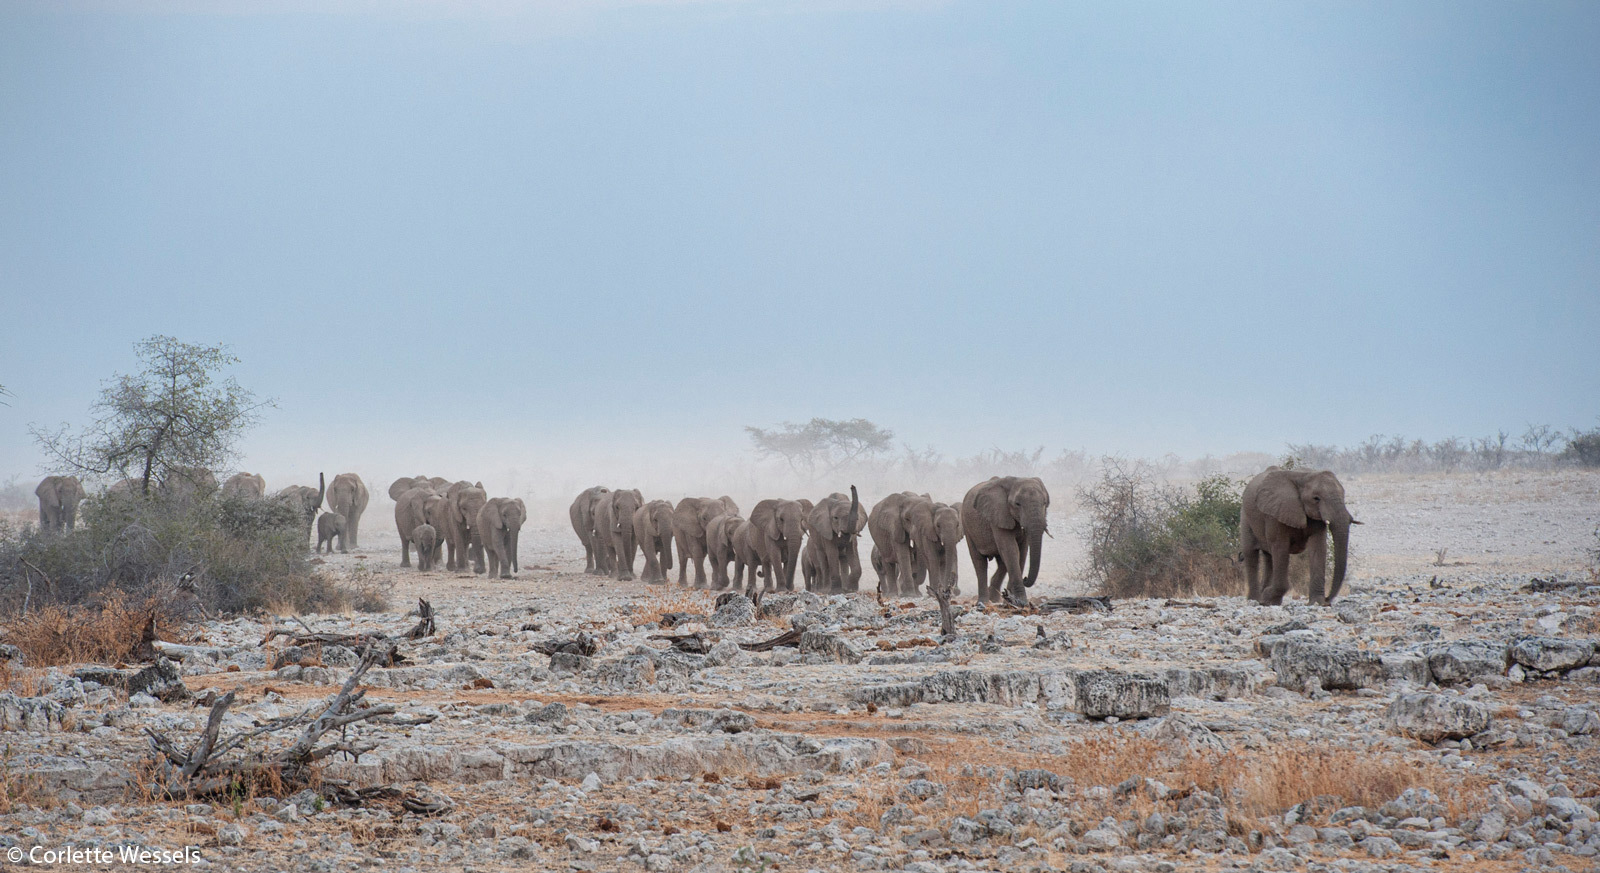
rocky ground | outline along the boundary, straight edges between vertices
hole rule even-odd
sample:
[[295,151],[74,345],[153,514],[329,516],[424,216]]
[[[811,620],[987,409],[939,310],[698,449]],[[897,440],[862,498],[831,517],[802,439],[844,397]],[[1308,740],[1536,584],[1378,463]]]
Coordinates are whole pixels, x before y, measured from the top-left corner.
[[[199,865],[244,870],[1117,870],[1594,870],[1600,861],[1600,587],[1585,557],[1600,518],[1600,475],[1561,472],[1448,477],[1368,477],[1347,483],[1359,518],[1353,577],[1335,608],[1261,607],[1236,599],[1117,601],[1110,612],[984,612],[963,598],[957,639],[941,641],[931,599],[791,594],[748,600],[584,577],[572,532],[554,525],[524,531],[522,571],[511,581],[398,568],[396,538],[376,512],[362,549],[328,559],[328,571],[393,581],[394,612],[211,622],[162,671],[14,670],[0,706],[7,769],[0,849],[199,849]],[[189,696],[235,690],[223,737],[315,705],[336,691],[359,657],[347,646],[295,647],[269,631],[402,634],[418,620],[402,613],[422,596],[437,609],[437,634],[400,645],[403,663],[370,671],[368,700],[397,713],[349,729],[347,741],[371,740],[374,750],[329,762],[318,790],[259,790],[195,803],[147,798],[148,728],[192,743],[208,713]],[[1065,535],[1039,595],[1072,594],[1072,538]],[[335,786],[396,788],[353,804]],[[742,648],[793,631],[791,643],[760,652]]]

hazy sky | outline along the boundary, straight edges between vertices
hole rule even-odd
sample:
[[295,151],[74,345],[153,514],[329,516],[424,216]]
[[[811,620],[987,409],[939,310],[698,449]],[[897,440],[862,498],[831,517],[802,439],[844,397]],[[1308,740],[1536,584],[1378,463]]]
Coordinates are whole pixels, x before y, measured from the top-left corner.
[[952,454],[1036,444],[1135,454],[1278,451],[1286,441],[1350,443],[1376,432],[1465,437],[1533,422],[1593,426],[1600,400],[1600,3],[1034,3],[205,3],[131,2],[0,2],[0,380],[14,395],[0,411],[0,473],[34,473],[39,462],[26,425],[81,421],[103,378],[133,366],[132,342],[155,332],[234,348],[244,384],[279,402],[247,444],[253,468],[341,465],[353,457],[430,470],[459,453],[562,459],[604,453],[741,451],[745,424],[863,415]]

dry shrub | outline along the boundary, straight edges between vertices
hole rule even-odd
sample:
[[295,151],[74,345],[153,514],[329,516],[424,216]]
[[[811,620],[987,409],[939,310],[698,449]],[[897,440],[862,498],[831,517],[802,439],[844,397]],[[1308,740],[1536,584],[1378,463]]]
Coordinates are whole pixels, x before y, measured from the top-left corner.
[[14,665],[10,660],[0,661],[0,690],[9,691],[21,697],[35,697],[47,693],[51,686],[45,671]]
[[1139,463],[1127,464],[1110,458],[1105,464],[1100,481],[1079,491],[1078,498],[1087,515],[1090,550],[1087,572],[1096,584],[1096,593],[1119,598],[1158,597],[1221,596],[1241,593],[1241,575],[1234,562],[1238,549],[1237,532],[1243,483],[1219,475],[1203,478],[1190,490],[1161,483],[1152,467]]
[[713,603],[710,593],[691,589],[668,589],[644,603],[635,603],[635,624],[659,623],[664,615],[671,613],[685,613],[710,616]]
[[112,663],[135,658],[147,625],[154,620],[159,636],[174,637],[169,628],[182,623],[164,604],[154,598],[137,600],[119,591],[113,591],[100,602],[73,606],[47,604],[25,615],[9,616],[0,621],[0,636],[23,652],[27,665],[54,666],[89,662]]
[[45,809],[52,808],[58,804],[59,799],[45,789],[42,775],[15,772],[10,766],[0,767],[0,815],[9,815],[21,808]]

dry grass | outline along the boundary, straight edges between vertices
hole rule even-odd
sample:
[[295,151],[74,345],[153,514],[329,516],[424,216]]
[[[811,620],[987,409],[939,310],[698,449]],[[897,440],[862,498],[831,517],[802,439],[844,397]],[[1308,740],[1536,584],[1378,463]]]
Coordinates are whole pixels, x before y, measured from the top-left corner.
[[88,662],[115,663],[132,657],[148,623],[155,619],[159,634],[170,637],[170,614],[156,599],[134,600],[120,592],[114,592],[98,603],[69,606],[54,604],[42,606],[25,616],[17,615],[0,620],[0,637],[21,649],[28,664],[35,666],[54,666]]
[[664,588],[655,596],[641,603],[636,604],[635,624],[658,623],[665,614],[677,612],[709,616],[713,610],[715,592],[708,592],[694,589]]

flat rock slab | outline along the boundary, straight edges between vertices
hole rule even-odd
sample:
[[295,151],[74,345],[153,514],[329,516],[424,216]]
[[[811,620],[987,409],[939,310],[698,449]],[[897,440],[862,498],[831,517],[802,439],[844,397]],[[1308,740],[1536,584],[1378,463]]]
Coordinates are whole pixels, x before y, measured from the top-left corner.
[[1307,690],[1313,681],[1324,689],[1359,689],[1381,685],[1385,680],[1385,669],[1377,653],[1345,645],[1339,645],[1318,641],[1285,637],[1271,648],[1271,666],[1278,673],[1280,686],[1299,691]]
[[1486,676],[1504,675],[1507,665],[1507,646],[1502,643],[1485,640],[1461,640],[1430,650],[1427,656],[1430,672],[1434,680],[1441,685],[1470,684]]
[[[1142,718],[1166,714],[1172,696],[1168,678],[1120,671],[1059,669],[1036,671],[1021,670],[1001,671],[964,670],[939,672],[916,681],[863,687],[854,692],[856,702],[902,707],[913,703],[985,703],[1009,706],[1032,704],[1064,706],[1092,718]],[[1186,673],[1180,677],[1185,686],[1211,679],[1198,680]]]
[[1585,666],[1589,663],[1595,652],[1594,645],[1589,641],[1547,637],[1529,637],[1515,641],[1508,652],[1513,661],[1527,669],[1542,672],[1564,672]]
[[1448,739],[1459,739],[1480,733],[1488,729],[1492,722],[1491,713],[1486,705],[1452,694],[1421,692],[1396,696],[1385,714],[1386,727],[1393,733],[1433,743]]

